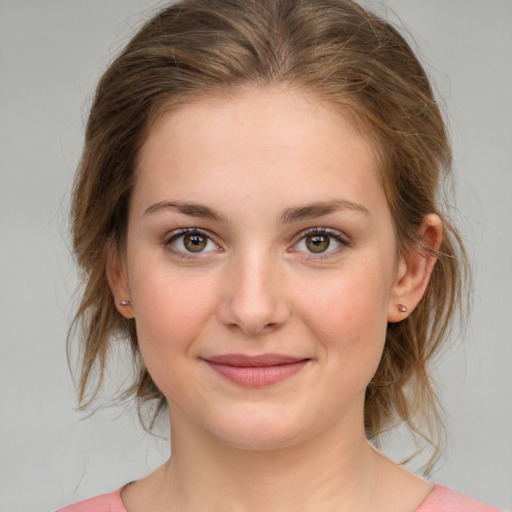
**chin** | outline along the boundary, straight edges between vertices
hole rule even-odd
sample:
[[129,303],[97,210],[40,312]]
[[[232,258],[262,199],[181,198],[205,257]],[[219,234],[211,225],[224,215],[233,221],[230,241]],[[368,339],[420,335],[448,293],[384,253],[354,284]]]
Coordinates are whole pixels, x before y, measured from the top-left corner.
[[297,444],[303,439],[302,436],[289,435],[269,435],[269,432],[264,433],[261,432],[250,435],[247,434],[235,436],[236,435],[225,436],[222,438],[218,437],[216,438],[224,444],[240,450],[255,451],[271,451],[284,449]]
[[282,449],[299,443],[308,437],[307,428],[305,428],[304,420],[300,421],[296,418],[279,416],[275,411],[260,411],[243,414],[239,413],[230,417],[229,421],[210,426],[209,433],[216,439],[224,444],[243,450],[253,450],[257,451]]

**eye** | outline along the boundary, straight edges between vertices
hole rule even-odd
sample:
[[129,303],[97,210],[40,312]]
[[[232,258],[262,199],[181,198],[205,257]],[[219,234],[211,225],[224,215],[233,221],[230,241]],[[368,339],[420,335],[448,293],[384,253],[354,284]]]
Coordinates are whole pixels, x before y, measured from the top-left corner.
[[341,247],[349,245],[348,240],[347,241],[339,231],[323,228],[314,228],[302,233],[302,238],[294,245],[292,250],[295,252],[303,252],[311,254],[322,254],[334,252]]
[[180,230],[176,233],[172,234],[166,243],[166,246],[174,252],[189,254],[194,254],[208,252],[219,249],[218,245],[205,233],[195,228],[193,229],[184,229]]

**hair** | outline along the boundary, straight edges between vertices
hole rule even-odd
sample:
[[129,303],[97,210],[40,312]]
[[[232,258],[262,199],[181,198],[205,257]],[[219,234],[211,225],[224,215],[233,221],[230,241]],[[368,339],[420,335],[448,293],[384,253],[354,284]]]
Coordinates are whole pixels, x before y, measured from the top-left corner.
[[151,427],[159,412],[166,407],[166,399],[153,382],[140,355],[135,320],[126,320],[117,310],[105,273],[110,250],[122,252],[138,154],[152,124],[164,111],[209,94],[226,95],[248,87],[288,86],[306,91],[338,108],[373,141],[380,164],[380,174],[394,224],[399,251],[426,250],[417,233],[425,215],[436,212],[443,220],[443,238],[426,294],[412,313],[402,322],[389,324],[381,363],[366,392],[365,425],[368,440],[377,443],[381,434],[402,421],[413,431],[431,443],[434,450],[428,469],[438,455],[439,434],[443,432],[439,404],[429,372],[429,363],[447,338],[456,313],[464,311],[464,284],[469,276],[467,258],[460,237],[445,215],[441,191],[451,168],[451,152],[444,121],[425,71],[406,41],[391,24],[349,0],[185,0],[164,8],[143,26],[105,72],[98,84],[88,120],[83,153],[75,180],[71,210],[73,246],[82,275],[82,297],[69,335],[77,329],[81,336],[79,403],[84,409],[98,396],[113,339],[126,339],[132,351],[136,370],[135,378],[120,397],[136,396],[139,407],[150,404]]

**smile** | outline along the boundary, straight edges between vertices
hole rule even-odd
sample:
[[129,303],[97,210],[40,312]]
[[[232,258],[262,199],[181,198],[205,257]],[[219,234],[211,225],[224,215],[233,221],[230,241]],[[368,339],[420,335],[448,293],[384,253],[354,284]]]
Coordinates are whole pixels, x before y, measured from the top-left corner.
[[227,354],[203,359],[212,369],[225,378],[237,384],[242,386],[255,388],[269,386],[282,381],[298,373],[307,363],[311,359],[293,357],[277,354],[267,354],[256,356],[249,356],[241,354]]

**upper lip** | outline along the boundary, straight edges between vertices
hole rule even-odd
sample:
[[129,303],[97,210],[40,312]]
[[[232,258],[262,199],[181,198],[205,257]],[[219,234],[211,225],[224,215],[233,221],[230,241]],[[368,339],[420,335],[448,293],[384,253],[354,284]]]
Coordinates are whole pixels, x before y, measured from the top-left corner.
[[287,364],[295,363],[309,359],[310,358],[298,357],[280,354],[271,353],[269,354],[254,355],[238,354],[227,354],[205,357],[204,359],[208,362],[233,366],[246,367],[263,367]]

